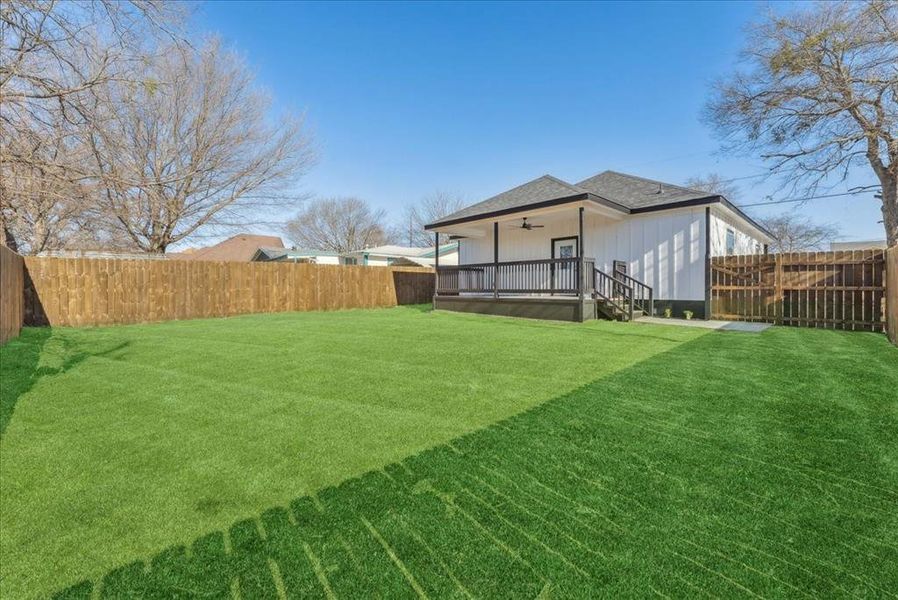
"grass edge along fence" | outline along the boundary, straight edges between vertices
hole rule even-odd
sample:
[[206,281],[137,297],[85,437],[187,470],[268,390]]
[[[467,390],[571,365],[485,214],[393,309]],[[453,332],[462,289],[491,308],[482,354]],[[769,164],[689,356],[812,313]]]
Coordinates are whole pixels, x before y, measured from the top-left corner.
[[24,320],[26,325],[87,326],[232,316],[253,313],[371,308],[430,302],[433,294],[434,277],[432,269],[417,267],[377,267],[280,263],[222,262],[179,260],[147,260],[25,257]]
[[24,260],[21,256],[4,246],[0,245],[0,345],[18,336],[24,321]]
[[882,332],[886,330],[887,311],[893,310],[898,292],[898,282],[891,286],[891,302],[887,300],[886,250],[810,252],[713,257],[711,263],[711,318],[767,322],[785,325]]

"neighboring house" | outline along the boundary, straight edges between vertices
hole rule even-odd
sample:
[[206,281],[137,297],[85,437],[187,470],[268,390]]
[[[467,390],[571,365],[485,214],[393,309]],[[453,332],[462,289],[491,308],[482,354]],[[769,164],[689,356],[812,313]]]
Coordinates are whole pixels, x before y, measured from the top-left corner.
[[710,257],[729,254],[756,254],[765,252],[771,234],[722,196],[607,170],[574,185],[547,175],[463,209],[425,227],[427,231],[447,234],[459,240],[458,267],[439,262],[434,306],[441,309],[582,321],[600,315],[626,316],[632,306],[657,313],[670,307],[676,316],[689,309],[699,318],[710,314]]
[[832,242],[830,245],[830,251],[850,251],[867,250],[884,249],[888,248],[886,240],[867,240],[869,241],[841,242]]
[[182,252],[170,254],[172,258],[187,260],[220,261],[229,261],[250,262],[260,248],[284,248],[284,244],[280,237],[242,233],[231,237],[215,245],[203,248],[192,249]]
[[280,248],[259,248],[253,256],[251,260],[261,262],[284,262],[338,265],[343,263],[339,254],[332,252],[317,250],[290,248],[292,249]]
[[[422,266],[433,267],[435,260],[435,247],[406,247],[395,245],[384,245],[355,251],[344,255],[345,264],[355,264],[371,266]],[[445,265],[458,264],[458,242],[451,242],[440,246],[439,257],[440,263]]]

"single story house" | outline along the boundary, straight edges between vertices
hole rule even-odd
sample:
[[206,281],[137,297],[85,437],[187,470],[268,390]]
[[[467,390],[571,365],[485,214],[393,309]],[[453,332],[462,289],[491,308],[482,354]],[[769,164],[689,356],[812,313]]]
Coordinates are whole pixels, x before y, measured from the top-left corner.
[[830,243],[830,251],[859,251],[866,250],[887,249],[888,247],[887,240],[847,241]]
[[457,266],[438,262],[434,308],[447,310],[580,321],[598,316],[632,318],[638,312],[657,314],[669,307],[677,317],[688,309],[700,318],[710,316],[710,258],[718,255],[764,253],[772,235],[723,196],[607,170],[573,185],[548,174],[444,217],[426,226],[428,232],[447,234],[459,242]]
[[[366,248],[345,254],[346,264],[355,264],[371,266],[420,266],[433,267],[435,263],[435,247],[407,247],[395,245],[384,245],[375,247]],[[458,263],[458,243],[454,241],[449,243],[441,245],[439,249],[439,259],[441,264],[449,265]]]
[[212,246],[197,248],[190,248],[184,251],[170,254],[171,258],[186,260],[219,261],[235,261],[244,262],[251,261],[259,248],[263,247],[277,249],[284,249],[284,244],[280,237],[244,233],[240,233]]
[[334,265],[345,264],[339,253],[318,250],[290,248],[258,248],[251,260],[254,262],[287,262],[298,263],[329,264]]

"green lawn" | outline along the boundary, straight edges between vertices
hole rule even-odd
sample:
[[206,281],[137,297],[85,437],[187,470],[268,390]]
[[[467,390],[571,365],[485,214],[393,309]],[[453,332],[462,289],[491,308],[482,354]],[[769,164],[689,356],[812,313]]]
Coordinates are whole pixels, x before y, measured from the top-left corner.
[[563,324],[432,312],[412,307],[383,310],[268,315],[95,329],[29,329],[1,349],[0,458],[0,597],[132,597],[330,597],[666,595],[892,597],[898,589],[898,353],[881,335],[781,328],[750,334],[622,323]]

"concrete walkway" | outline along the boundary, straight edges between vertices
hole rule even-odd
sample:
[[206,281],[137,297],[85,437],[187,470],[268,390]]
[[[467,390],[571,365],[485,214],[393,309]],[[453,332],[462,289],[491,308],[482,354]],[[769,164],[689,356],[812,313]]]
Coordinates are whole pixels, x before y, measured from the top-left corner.
[[720,330],[754,333],[762,332],[772,326],[771,324],[763,323],[732,321],[694,319],[690,320],[675,318],[649,317],[641,317],[634,320],[637,323],[644,323],[693,327]]

